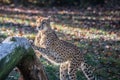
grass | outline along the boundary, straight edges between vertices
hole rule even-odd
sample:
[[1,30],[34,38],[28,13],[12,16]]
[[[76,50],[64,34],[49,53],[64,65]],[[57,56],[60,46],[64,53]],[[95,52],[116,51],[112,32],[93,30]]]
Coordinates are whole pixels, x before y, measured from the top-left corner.
[[[120,72],[119,74],[120,70],[120,63],[119,61],[120,59],[115,57],[118,55],[116,52],[112,52],[117,50],[114,50],[118,48],[119,48],[120,43],[118,42],[119,43],[114,42],[110,43],[113,45],[111,46],[113,49],[109,51],[111,52],[109,53],[110,52],[106,52],[110,50],[105,49],[105,45],[109,44],[109,40],[107,44],[107,42],[103,40],[103,42],[101,41],[99,41],[102,35],[107,41],[109,38],[114,39],[112,38],[117,36],[114,34],[107,34],[109,33],[101,30],[93,29],[85,30],[87,29],[72,28],[68,26],[64,28],[64,27],[60,25],[56,25],[56,24],[54,25],[58,27],[54,27],[59,29],[56,30],[56,31],[61,33],[57,35],[65,35],[65,33],[68,37],[68,34],[70,38],[70,41],[69,38],[66,38],[66,36],[61,36],[61,38],[67,40],[72,43],[76,45],[82,49],[84,53],[87,53],[87,55],[85,56],[87,63],[91,65],[96,68],[95,72],[97,77],[101,78],[103,80],[119,80],[120,76],[119,78]],[[55,66],[51,64],[49,64],[44,60],[42,60],[43,65],[44,64],[46,71],[49,76],[48,76],[50,80],[59,80],[58,66]],[[75,41],[74,38],[78,38],[81,36],[75,35],[74,35],[76,31],[80,31],[82,35],[83,38],[84,36],[84,38],[88,36],[89,36],[91,40],[87,39],[88,40],[83,40]],[[84,76],[82,72],[78,72],[77,74],[78,80],[80,79],[82,80],[86,80],[85,76],[84,78],[83,76]],[[25,37],[32,39],[34,39],[35,35],[35,34],[31,33],[33,34],[28,34],[22,35]],[[6,35],[1,35],[0,37],[4,37],[3,38],[7,37],[7,32],[5,30],[5,33],[2,33]],[[7,80],[11,80],[10,77],[11,79],[11,74],[16,74],[12,72],[8,78]],[[18,75],[18,74],[13,76],[15,76],[15,79],[12,78],[12,80],[16,80],[16,78]],[[88,32],[87,33],[87,34],[84,33]],[[112,56],[109,56],[110,54]],[[104,49],[103,51],[101,50]],[[106,56],[107,54],[108,56]],[[86,35],[83,35],[84,34]],[[96,47],[97,46],[99,47]]]

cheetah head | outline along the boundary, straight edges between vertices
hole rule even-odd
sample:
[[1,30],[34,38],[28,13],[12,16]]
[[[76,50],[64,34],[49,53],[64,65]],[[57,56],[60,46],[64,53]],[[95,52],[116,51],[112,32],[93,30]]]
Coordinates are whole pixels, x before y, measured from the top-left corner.
[[39,31],[44,30],[45,31],[49,29],[51,29],[50,22],[50,17],[44,18],[46,17],[39,17],[39,19],[38,17],[36,22],[37,28],[35,28]]

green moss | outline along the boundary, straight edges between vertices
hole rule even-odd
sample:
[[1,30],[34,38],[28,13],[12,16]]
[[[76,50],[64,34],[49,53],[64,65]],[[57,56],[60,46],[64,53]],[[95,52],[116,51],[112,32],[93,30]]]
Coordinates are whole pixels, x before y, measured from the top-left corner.
[[0,80],[4,80],[6,77],[11,71],[19,62],[23,57],[27,56],[28,58],[28,60],[32,58],[33,55],[34,57],[34,53],[32,49],[33,48],[30,48],[27,50],[22,47],[19,47],[15,48],[16,49],[12,52],[10,52],[12,53],[3,58],[0,62],[1,66],[0,64]]
[[4,34],[1,35],[0,33],[0,38],[6,38],[8,36]]
[[34,50],[31,48],[30,47],[27,51],[28,55],[27,53],[27,56],[25,56],[28,61],[30,61],[35,57]]
[[16,40],[13,36],[10,40],[10,41],[14,41],[15,43]]

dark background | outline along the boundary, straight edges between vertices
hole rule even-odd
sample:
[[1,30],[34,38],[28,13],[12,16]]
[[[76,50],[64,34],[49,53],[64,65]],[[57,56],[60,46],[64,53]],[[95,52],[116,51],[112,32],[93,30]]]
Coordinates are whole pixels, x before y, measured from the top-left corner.
[[15,4],[16,6],[20,5],[27,6],[31,5],[40,6],[40,7],[43,6],[76,6],[81,7],[92,6],[101,5],[101,6],[105,5],[109,5],[110,7],[115,6],[116,6],[120,5],[120,0],[0,0],[0,4]]

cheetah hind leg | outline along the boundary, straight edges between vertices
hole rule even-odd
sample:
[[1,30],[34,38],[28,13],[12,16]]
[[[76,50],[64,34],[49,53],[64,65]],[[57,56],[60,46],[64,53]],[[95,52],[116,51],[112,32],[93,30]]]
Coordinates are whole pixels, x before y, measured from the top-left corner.
[[96,80],[93,74],[93,69],[92,71],[90,65],[89,67],[87,63],[82,62],[80,67],[87,79],[88,80]]

